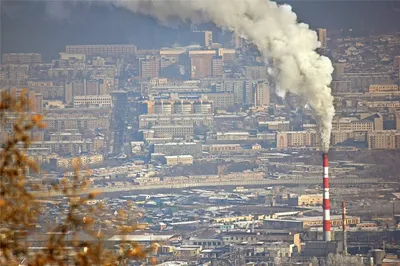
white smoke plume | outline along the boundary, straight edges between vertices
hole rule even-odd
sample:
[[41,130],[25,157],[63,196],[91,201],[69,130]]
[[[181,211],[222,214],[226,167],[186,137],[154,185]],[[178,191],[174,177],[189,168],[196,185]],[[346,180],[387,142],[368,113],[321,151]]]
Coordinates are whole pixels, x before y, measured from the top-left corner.
[[[319,55],[315,50],[320,46],[315,32],[306,24],[297,22],[297,17],[289,5],[281,5],[269,0],[138,0],[90,0],[83,2],[104,4],[108,2],[118,7],[122,7],[132,12],[148,15],[157,19],[162,23],[168,25],[168,21],[176,21],[176,19],[193,24],[212,22],[224,30],[229,30],[254,43],[266,59],[273,62],[270,71],[274,77],[279,96],[289,92],[299,96],[307,101],[317,122],[321,139],[321,146],[324,152],[329,150],[332,121],[335,111],[330,86],[333,69],[331,62],[327,57]],[[80,0],[70,0],[67,2],[75,2]]]
[[333,116],[335,112],[330,86],[333,69],[331,62],[327,57],[319,55],[315,50],[320,46],[315,32],[306,24],[297,22],[297,17],[289,5],[280,5],[268,0],[140,0],[129,1],[115,0],[111,2],[117,6],[125,8],[133,12],[149,15],[167,24],[170,19],[179,19],[185,22],[195,23],[212,22],[221,28],[232,31],[254,43],[265,57],[272,60],[277,87],[284,92],[290,92],[307,100],[319,127],[323,151],[327,152],[329,148]]

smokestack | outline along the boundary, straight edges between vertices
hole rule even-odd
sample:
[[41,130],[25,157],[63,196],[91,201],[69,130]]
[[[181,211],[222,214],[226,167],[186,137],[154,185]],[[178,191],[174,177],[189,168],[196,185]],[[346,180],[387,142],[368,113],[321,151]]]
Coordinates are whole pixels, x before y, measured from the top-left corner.
[[328,160],[328,155],[327,153],[323,153],[323,204],[323,237],[324,241],[331,241],[331,229],[330,212],[330,208],[329,189],[329,178],[328,171],[329,173]]
[[343,254],[346,255],[347,255],[347,229],[346,212],[346,205],[345,201],[342,201],[342,222],[343,240]]

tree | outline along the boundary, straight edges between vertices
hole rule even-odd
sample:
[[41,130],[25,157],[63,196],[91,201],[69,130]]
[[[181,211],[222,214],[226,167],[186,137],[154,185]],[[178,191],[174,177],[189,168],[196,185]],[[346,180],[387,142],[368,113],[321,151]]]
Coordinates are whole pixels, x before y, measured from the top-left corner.
[[[45,128],[44,116],[30,112],[31,107],[27,99],[27,91],[22,91],[20,97],[16,98],[6,92],[2,92],[0,104],[0,118],[1,124],[0,133],[8,130],[12,131],[7,140],[2,145],[0,152],[0,265],[18,265],[22,259],[27,260],[27,265],[65,265],[66,256],[75,265],[123,265],[129,260],[138,260],[146,258],[148,254],[156,249],[155,245],[144,248],[135,243],[124,242],[117,255],[103,247],[103,234],[101,230],[96,229],[96,222],[103,209],[101,205],[91,206],[85,203],[96,197],[97,193],[93,192],[79,198],[78,193],[88,185],[86,178],[80,176],[79,166],[75,165],[75,175],[72,180],[63,179],[61,183],[62,188],[55,184],[52,189],[60,191],[64,196],[69,198],[68,212],[65,219],[52,231],[59,233],[50,235],[46,248],[29,257],[27,252],[28,248],[25,239],[29,235],[42,212],[43,208],[35,199],[34,192],[40,191],[40,186],[29,186],[26,177],[28,171],[39,173],[39,167],[25,155],[32,141],[30,134],[31,130]],[[136,227],[126,222],[128,217],[125,211],[120,210],[118,214],[120,219],[119,227],[121,234],[131,233]],[[84,232],[92,236],[96,240],[93,242],[76,241],[79,232]],[[67,232],[72,232],[72,239],[67,239]],[[69,253],[70,247],[75,252]]]

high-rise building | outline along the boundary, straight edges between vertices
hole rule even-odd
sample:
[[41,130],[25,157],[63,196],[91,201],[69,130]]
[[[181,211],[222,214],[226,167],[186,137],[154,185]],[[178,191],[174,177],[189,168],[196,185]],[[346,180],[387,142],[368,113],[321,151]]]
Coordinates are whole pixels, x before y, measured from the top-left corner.
[[161,65],[161,61],[159,57],[157,56],[147,56],[146,59],[142,59],[140,62],[140,75],[142,79],[146,79],[157,78],[159,77]]
[[334,80],[341,80],[345,74],[345,64],[343,63],[335,63],[333,64],[334,70],[332,76]]
[[255,106],[269,106],[270,102],[270,89],[268,84],[264,82],[260,83],[257,84],[255,92]]
[[73,86],[72,82],[66,82],[64,85],[64,101],[67,105],[71,105],[73,101]]
[[30,107],[29,105],[29,110],[26,111],[28,111],[37,112],[36,107],[36,99],[35,92],[33,91],[28,91],[27,96],[28,100]]
[[86,91],[86,95],[99,95],[99,84],[97,80],[85,80]]
[[84,95],[86,94],[85,89],[84,83],[81,81],[73,81],[72,84],[73,92],[73,96],[77,96]]
[[211,46],[213,42],[213,40],[212,31],[204,31],[204,46],[207,47],[211,47]]
[[223,75],[223,58],[219,56],[218,57],[214,57],[212,60],[212,76],[215,77],[222,77]]
[[43,95],[40,93],[35,93],[35,107],[34,107],[36,112],[38,113],[42,113],[43,111]]
[[318,40],[321,44],[321,47],[319,48],[326,49],[327,47],[327,30],[323,28],[319,28],[317,29],[318,35]]
[[252,105],[254,102],[255,101],[254,96],[254,87],[256,86],[256,82],[253,80],[247,80],[245,81],[244,94],[244,103],[248,105]]
[[212,62],[213,58],[216,54],[216,50],[191,50],[193,51],[189,51],[189,54],[191,66],[191,78],[194,79],[201,79],[212,76]]
[[239,49],[243,47],[244,46],[244,42],[245,42],[243,38],[235,34],[233,36],[233,45],[235,49]]
[[400,56],[395,56],[393,60],[393,65],[395,68],[399,68],[400,66]]

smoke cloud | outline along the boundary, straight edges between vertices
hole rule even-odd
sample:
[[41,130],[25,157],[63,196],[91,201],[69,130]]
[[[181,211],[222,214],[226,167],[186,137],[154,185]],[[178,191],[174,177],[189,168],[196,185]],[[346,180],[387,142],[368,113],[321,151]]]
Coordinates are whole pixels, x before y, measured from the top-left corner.
[[[268,0],[132,0],[105,0],[115,6],[124,8],[132,12],[144,14],[157,19],[162,23],[168,25],[168,21],[174,21],[178,19],[185,23],[192,23],[196,24],[212,22],[224,30],[229,30],[254,43],[266,59],[272,62],[270,74],[274,77],[280,95],[290,92],[303,98],[307,101],[317,122],[321,139],[323,151],[327,152],[329,148],[333,116],[335,112],[330,86],[333,69],[331,62],[327,57],[319,55],[315,50],[320,46],[315,32],[306,24],[297,22],[297,17],[289,5],[280,5]],[[98,1],[92,0],[91,4]]]
[[169,20],[178,18],[184,22],[195,23],[213,22],[222,29],[230,30],[254,43],[265,57],[273,61],[274,77],[281,92],[290,92],[307,100],[317,121],[322,144],[322,148],[325,152],[329,149],[332,121],[335,111],[330,86],[333,69],[331,62],[327,57],[319,55],[315,50],[320,46],[315,32],[309,29],[307,24],[297,22],[297,17],[289,5],[280,5],[268,0],[216,0],[212,1],[202,0],[140,0],[130,1],[116,0],[111,3],[117,6],[125,8],[133,12],[145,14],[153,17],[166,24]]

